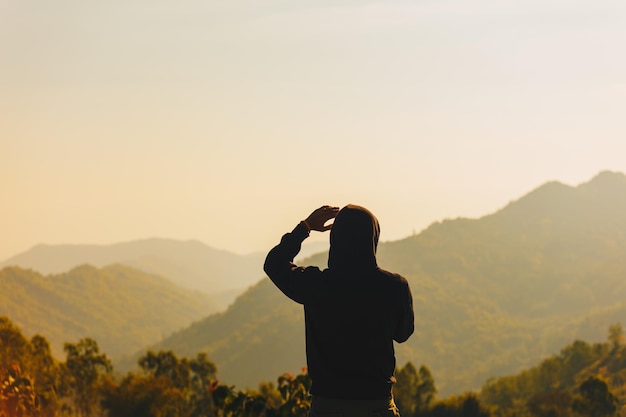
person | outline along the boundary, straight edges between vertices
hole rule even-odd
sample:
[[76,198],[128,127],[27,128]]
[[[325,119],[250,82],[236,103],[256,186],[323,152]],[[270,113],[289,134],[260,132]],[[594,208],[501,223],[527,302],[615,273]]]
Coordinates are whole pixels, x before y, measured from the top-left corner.
[[[290,232],[284,235],[279,244],[268,253],[263,267],[270,279],[287,297],[304,306],[306,350],[308,372],[312,382],[310,393],[312,397],[310,416],[340,415],[344,417],[385,416],[400,416],[393,399],[394,374],[396,363],[393,342],[405,342],[414,331],[414,317],[412,295],[407,280],[400,275],[378,268],[376,254],[380,231],[378,219],[364,207],[350,204],[342,208],[326,206],[316,209]],[[330,245],[327,268],[323,270],[314,266],[297,266],[292,261],[300,251],[302,243],[312,231],[324,232],[330,230]]]

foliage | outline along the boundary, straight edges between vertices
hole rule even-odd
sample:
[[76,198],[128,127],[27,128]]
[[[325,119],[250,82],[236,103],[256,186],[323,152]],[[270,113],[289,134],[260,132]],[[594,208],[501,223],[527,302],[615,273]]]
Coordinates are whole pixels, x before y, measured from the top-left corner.
[[569,417],[573,415],[572,404],[573,396],[568,391],[556,390],[550,392],[534,394],[525,405],[530,415],[537,417],[555,417],[553,416]]
[[108,379],[102,388],[102,406],[111,416],[122,417],[177,417],[186,414],[188,408],[182,391],[174,386],[171,380],[166,377],[140,376],[130,373],[118,384],[112,379]]
[[[588,417],[613,416],[622,404],[626,403],[626,396],[624,390],[624,371],[626,371],[626,350],[621,337],[621,325],[610,325],[607,343],[591,344],[578,340],[562,349],[560,353],[544,360],[539,365],[521,372],[516,375],[492,379],[486,382],[481,391],[480,399],[486,404],[491,406],[496,417],[528,416],[537,417],[552,417],[557,416],[568,417],[579,416]],[[613,391],[619,394],[619,399]]]
[[33,384],[32,379],[29,375],[22,373],[21,368],[17,365],[12,365],[8,367],[0,367],[0,417],[34,417],[39,415],[39,407]]
[[491,415],[490,411],[481,404],[480,401],[476,395],[472,393],[467,393],[460,396],[455,396],[435,404],[433,408],[423,415],[429,417],[490,417]]
[[[64,362],[59,363],[51,356],[48,343],[42,336],[35,336],[30,343],[22,336],[21,331],[6,318],[0,318],[0,332],[3,336],[0,352],[14,352],[10,358],[33,369],[40,384],[35,384],[35,378],[22,372],[17,364],[2,368],[2,417],[30,416],[71,417],[78,415],[84,417],[102,415],[123,417],[307,417],[312,399],[308,395],[312,383],[304,367],[299,375],[284,373],[278,377],[276,383],[264,382],[255,390],[240,391],[231,386],[220,383],[216,378],[217,368],[204,352],[191,359],[178,356],[171,351],[148,351],[138,359],[139,370],[122,376],[114,377],[111,364],[94,339],[87,338],[65,345],[66,357]],[[408,362],[399,372],[398,397],[402,397],[402,392],[408,392],[405,417],[427,417],[437,404],[434,400],[436,389],[430,371],[423,365],[418,370]],[[448,412],[456,410],[454,406],[446,405]]]
[[[193,359],[179,358],[170,351],[148,352],[140,359],[141,374],[129,373],[118,382],[113,379],[105,355],[100,354],[94,341],[84,339],[77,344],[68,344],[68,357],[64,363],[59,364],[45,352],[46,340],[38,335],[30,344],[40,346],[38,356],[35,349],[23,349],[25,357],[18,361],[29,365],[47,363],[47,367],[37,365],[38,381],[52,381],[35,386],[34,377],[21,371],[18,365],[3,368],[3,412],[9,416],[71,416],[73,408],[83,416],[94,415],[97,409],[85,407],[84,399],[102,398],[102,409],[115,416],[211,417],[276,416],[305,416],[308,410],[310,381],[306,374],[295,376],[284,374],[278,378],[278,385],[261,383],[258,390],[238,391],[233,387],[221,384],[215,379],[216,367],[203,353]],[[623,372],[626,367],[625,348],[611,349],[611,343],[590,345],[579,340],[562,349],[561,355],[544,360],[539,366],[515,376],[488,381],[480,398],[470,393],[435,401],[436,388],[427,368],[422,366],[419,371],[410,362],[397,371],[398,382],[394,391],[404,417],[435,417],[489,416],[492,408],[494,416],[545,417],[611,416],[617,408],[618,400],[609,387],[623,383]],[[567,387],[566,382],[579,380],[588,373],[603,373],[608,381],[592,376],[577,387]],[[43,401],[42,391],[61,395],[52,397],[50,401]],[[22,341],[19,331],[10,340]],[[0,347],[7,352],[4,342]]]
[[586,381],[582,383],[579,389],[580,393],[572,402],[572,409],[577,413],[584,416],[593,417],[607,417],[614,416],[617,410],[618,400],[609,390],[606,382],[594,376],[590,376]]
[[30,358],[29,341],[25,338],[21,332],[11,321],[8,317],[0,316],[0,365],[4,368],[25,358]]
[[617,323],[609,326],[609,334],[608,338],[611,345],[612,349],[616,350],[623,345],[624,341],[624,335],[621,323]]
[[56,356],[64,354],[63,343],[69,340],[77,340],[89,336],[104,343],[100,347],[113,357],[137,351],[163,338],[163,336],[215,311],[210,306],[210,298],[204,294],[184,289],[160,277],[121,265],[114,265],[98,269],[88,265],[83,265],[61,274],[45,276],[37,272],[16,267],[7,267],[0,270],[0,315],[9,315],[28,334],[45,333]]
[[36,410],[37,416],[48,417],[55,416],[61,405],[57,394],[63,383],[58,364],[52,356],[48,342],[43,336],[35,335],[30,341],[24,337],[20,329],[15,326],[7,317],[0,316],[0,377],[2,381],[2,408],[7,412],[7,407],[13,411],[8,413],[8,416],[33,414]]
[[[7,317],[0,317],[0,417],[88,417],[104,415],[118,417],[305,417],[310,407],[309,390],[312,384],[305,370],[297,376],[287,373],[278,376],[277,383],[262,382],[257,390],[240,391],[217,380],[217,368],[204,352],[192,358],[179,357],[172,351],[148,351],[139,358],[137,371],[115,377],[110,362],[93,339],[82,339],[76,343],[66,343],[66,360],[59,363],[52,357],[47,340],[39,334],[28,341]],[[626,381],[626,348],[615,330],[622,326],[611,325],[607,343],[592,344],[578,340],[563,348],[561,352],[518,374],[488,381],[479,394],[471,392],[438,400],[434,379],[428,368],[422,365],[418,370],[410,361],[398,369],[394,393],[403,417],[613,417],[626,401],[626,394],[623,388]]]
[[86,338],[75,344],[70,343],[66,343],[64,347],[67,357],[63,368],[67,371],[68,377],[68,384],[74,398],[74,402],[77,410],[81,416],[86,417],[90,416],[95,407],[94,400],[99,399],[104,376],[112,373],[112,367],[111,363],[105,354],[101,354],[97,343],[94,339]]
[[291,374],[287,373],[278,378],[278,389],[281,394],[283,401],[274,414],[283,417],[291,416],[298,417],[302,417],[306,416],[310,407],[310,399],[308,393],[311,386],[311,381],[307,374],[301,374],[294,377]]
[[[52,357],[46,338],[38,335],[28,341],[8,318],[0,317],[0,356],[3,360],[0,369],[0,417],[65,417],[106,415],[120,417],[306,417],[310,407],[309,391],[311,383],[304,367],[298,376],[287,373],[278,376],[276,383],[264,382],[255,390],[240,391],[217,380],[217,368],[204,352],[192,358],[179,357],[172,351],[148,351],[138,359],[139,370],[115,377],[110,363],[94,339],[82,339],[76,343],[66,343],[66,359],[59,363]],[[563,348],[560,353],[519,374],[487,381],[480,393],[469,392],[441,399],[436,398],[437,389],[430,370],[423,365],[418,369],[410,361],[398,369],[394,394],[403,417],[613,417],[626,401],[625,383],[626,349],[621,338],[616,338],[618,325],[611,325],[608,342],[592,344],[578,340]]]
[[397,382],[393,389],[395,401],[403,415],[416,416],[425,415],[427,411],[431,409],[437,391],[435,385],[434,380],[428,368],[422,365],[418,371],[410,360],[403,367],[396,371],[396,378]]

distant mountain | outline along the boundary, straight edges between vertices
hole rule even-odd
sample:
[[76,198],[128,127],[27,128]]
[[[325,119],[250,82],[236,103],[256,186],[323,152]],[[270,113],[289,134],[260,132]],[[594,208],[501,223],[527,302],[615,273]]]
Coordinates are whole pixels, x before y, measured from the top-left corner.
[[16,267],[6,267],[0,271],[0,316],[7,316],[30,337],[37,333],[47,336],[57,357],[63,357],[62,345],[66,342],[75,342],[84,337],[90,337],[97,340],[102,350],[112,357],[129,354],[151,344],[205,316],[216,309],[209,297],[204,294],[181,288],[167,280],[123,265],[114,265],[99,269],[86,264],[63,274],[44,276],[37,272]]
[[0,263],[0,267],[9,266],[16,266],[33,269],[44,274],[65,272],[79,265],[88,264],[100,267],[115,263],[125,264],[141,270],[168,278],[178,285],[190,289],[203,291],[207,294],[220,296],[215,300],[221,302],[224,308],[239,294],[263,276],[262,265],[264,254],[239,255],[226,251],[213,249],[197,241],[180,241],[164,239],[148,239],[110,245],[40,245]]
[[[626,318],[626,178],[622,173],[603,172],[588,182],[574,187],[555,182],[547,183],[493,214],[477,219],[456,219],[435,223],[418,235],[379,245],[379,266],[406,275],[412,288],[415,303],[416,332],[408,342],[397,346],[398,365],[409,361],[429,366],[442,396],[480,387],[488,377],[514,373],[557,351],[562,346],[575,338],[604,340],[609,325]],[[220,379],[244,387],[255,387],[258,382],[273,379],[282,372],[297,372],[305,364],[302,308],[285,297],[265,278],[245,293],[226,311],[197,322],[162,341],[154,348],[173,349],[179,354],[192,355],[205,350],[218,366]],[[326,253],[312,256],[303,263],[325,266],[327,257]]]

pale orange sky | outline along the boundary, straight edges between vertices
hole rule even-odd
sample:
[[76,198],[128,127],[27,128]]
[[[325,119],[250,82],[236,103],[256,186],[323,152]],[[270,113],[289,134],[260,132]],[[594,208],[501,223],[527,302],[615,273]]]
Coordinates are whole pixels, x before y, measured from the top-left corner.
[[478,217],[494,211],[550,179],[576,185],[605,169],[626,172],[626,18],[624,1],[460,1],[234,1],[222,6],[198,0],[77,1],[0,0],[0,235],[0,261],[40,243],[112,243],[150,237],[199,240],[211,246],[241,253],[267,250],[291,227],[318,205],[355,203],[367,206],[380,218],[383,241],[401,238],[449,216]]

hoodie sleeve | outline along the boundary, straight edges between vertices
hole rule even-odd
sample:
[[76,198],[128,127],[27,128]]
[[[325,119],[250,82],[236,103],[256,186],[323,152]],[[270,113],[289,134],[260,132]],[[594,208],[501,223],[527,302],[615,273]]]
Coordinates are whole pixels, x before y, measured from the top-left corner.
[[403,284],[399,299],[400,307],[400,316],[395,330],[394,339],[396,342],[401,343],[407,340],[411,336],[414,331],[414,315],[412,295],[408,282],[403,278]]
[[284,235],[279,244],[270,251],[265,259],[264,270],[273,283],[288,297],[294,301],[303,304],[306,293],[305,288],[305,283],[309,275],[322,272],[316,267],[299,267],[293,263],[293,259],[299,252],[301,248],[301,243],[309,236],[309,232],[306,226],[301,222],[291,232]]

